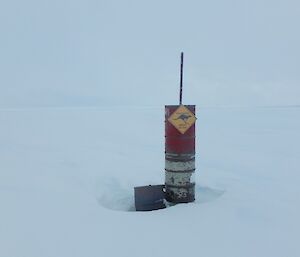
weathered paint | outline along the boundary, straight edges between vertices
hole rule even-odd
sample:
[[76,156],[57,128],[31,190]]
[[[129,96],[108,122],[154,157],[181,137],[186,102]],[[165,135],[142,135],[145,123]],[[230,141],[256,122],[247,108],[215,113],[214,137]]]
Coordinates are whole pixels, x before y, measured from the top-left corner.
[[166,171],[165,174],[165,181],[166,185],[173,186],[188,186],[192,183],[194,183],[194,172],[186,172],[182,173],[176,172],[170,172]]
[[[194,181],[195,163],[195,105],[190,105],[184,106],[180,105],[170,105],[165,107],[165,176],[166,198],[168,201],[176,203],[185,202],[190,202],[195,200],[195,185]],[[182,113],[186,113],[185,121],[178,123],[177,120]],[[186,122],[187,126],[184,130],[182,126],[183,122]]]
[[165,160],[165,170],[168,171],[178,172],[193,171],[195,170],[195,160],[187,161],[186,162],[178,161],[176,162],[168,160]]
[[183,187],[172,187],[170,186],[166,187],[166,190],[168,190],[166,194],[166,200],[173,203],[186,203],[195,201],[195,184],[192,184],[191,186],[187,188]]

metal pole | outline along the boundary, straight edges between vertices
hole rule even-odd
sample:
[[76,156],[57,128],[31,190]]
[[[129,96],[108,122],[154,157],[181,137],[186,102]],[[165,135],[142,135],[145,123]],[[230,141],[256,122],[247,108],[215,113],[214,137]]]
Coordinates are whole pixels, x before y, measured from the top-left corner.
[[184,203],[193,202],[195,199],[195,183],[194,179],[195,169],[195,125],[196,119],[195,115],[196,109],[196,105],[182,105],[183,72],[183,52],[181,52],[180,88],[179,105],[166,105],[165,108],[165,198],[168,202],[177,203]]
[[196,109],[194,105],[167,105],[165,108],[165,178],[166,201],[174,203],[182,203],[193,202],[195,199],[195,183],[194,176],[196,167],[195,166],[195,123],[196,119],[195,114]]
[[183,79],[183,60],[184,54],[185,53],[181,52],[181,62],[180,77],[180,95],[179,104],[182,105],[182,95]]

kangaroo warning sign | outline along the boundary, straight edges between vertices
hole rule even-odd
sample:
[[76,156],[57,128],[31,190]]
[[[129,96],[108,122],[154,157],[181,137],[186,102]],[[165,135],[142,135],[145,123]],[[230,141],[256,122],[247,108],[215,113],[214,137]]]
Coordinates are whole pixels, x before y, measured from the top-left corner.
[[184,105],[180,105],[174,113],[170,116],[168,120],[179,132],[183,134],[195,123],[196,119],[195,115],[186,107]]

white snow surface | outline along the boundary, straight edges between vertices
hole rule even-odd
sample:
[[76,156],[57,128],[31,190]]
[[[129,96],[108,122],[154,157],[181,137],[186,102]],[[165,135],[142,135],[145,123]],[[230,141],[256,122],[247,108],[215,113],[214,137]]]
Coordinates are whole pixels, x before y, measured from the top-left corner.
[[252,257],[300,257],[299,243],[300,217],[300,173],[300,108],[294,107],[250,108],[197,108],[197,117],[196,202],[188,204],[182,204],[153,212],[134,212],[133,186],[164,183],[164,107],[126,107],[70,108],[0,109],[0,257],[95,257],[126,256],[161,257],[177,256]]

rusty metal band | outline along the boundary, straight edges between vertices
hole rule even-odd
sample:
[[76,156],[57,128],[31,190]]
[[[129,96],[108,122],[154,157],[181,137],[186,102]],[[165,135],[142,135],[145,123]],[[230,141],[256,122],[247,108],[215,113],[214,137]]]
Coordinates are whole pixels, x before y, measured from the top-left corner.
[[188,196],[182,199],[183,198],[177,199],[179,198],[174,198],[167,195],[166,197],[167,201],[169,201],[173,203],[187,203],[192,202],[196,199],[195,198],[194,194],[189,194]]
[[173,188],[186,188],[187,189],[195,187],[195,183],[191,183],[186,185],[182,185],[178,186],[180,185],[175,185],[165,184],[166,187]]
[[167,158],[166,156],[165,160],[173,162],[186,162],[195,161],[195,158],[189,159],[184,159],[186,160],[180,159],[175,159]]
[[165,169],[166,172],[177,173],[191,173],[195,172],[196,169],[184,170],[179,170],[177,171],[173,170]]
[[177,153],[174,153],[165,151],[165,154],[168,156],[170,156],[170,158],[176,157],[177,158],[182,158],[184,159],[186,157],[191,157],[192,154],[194,158],[195,156],[195,151],[188,153],[179,153],[181,154]]
[[166,152],[165,153],[165,159],[169,161],[180,162],[186,162],[195,160],[195,152],[184,154],[177,154]]

